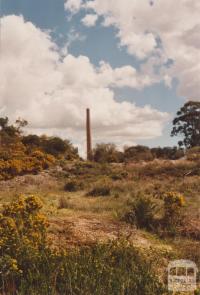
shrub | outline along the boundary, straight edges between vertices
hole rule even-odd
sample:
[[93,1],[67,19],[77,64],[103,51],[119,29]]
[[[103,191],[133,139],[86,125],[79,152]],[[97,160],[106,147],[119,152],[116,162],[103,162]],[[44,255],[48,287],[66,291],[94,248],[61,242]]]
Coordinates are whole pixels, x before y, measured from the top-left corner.
[[105,244],[99,244],[88,247],[82,247],[78,250],[73,251],[64,257],[62,259],[62,263],[60,267],[62,271],[57,282],[57,286],[58,294],[71,294],[75,295],[96,294],[102,295],[113,294],[128,294],[149,295],[164,294],[164,290],[163,286],[159,281],[156,276],[150,261],[144,254],[135,248],[129,243],[119,240]]
[[155,221],[155,216],[157,212],[157,205],[149,198],[143,196],[139,196],[131,206],[131,210],[127,213],[125,215],[123,218],[125,221],[140,228],[144,228],[149,230],[153,229]]
[[105,183],[106,184],[99,184],[92,188],[87,194],[87,196],[91,196],[95,197],[102,196],[110,196],[111,194],[111,187],[110,185]]
[[30,153],[28,153],[24,147],[20,145],[16,146],[18,147],[12,147],[7,153],[7,158],[0,159],[0,171],[1,179],[9,179],[19,175],[32,174],[36,174],[41,171],[48,168],[53,164],[55,163],[55,158],[51,155],[49,155],[39,150],[36,150]]
[[174,147],[160,147],[152,148],[151,151],[154,157],[154,158],[161,159],[167,159],[174,160],[179,159],[183,157],[184,157],[184,150],[176,147],[176,146]]
[[25,127],[27,125],[27,121],[18,119],[14,125],[9,125],[9,121],[7,117],[5,118],[0,118],[0,142],[1,140],[0,149],[0,180],[6,180],[12,178],[16,176],[27,174],[36,174],[43,170],[48,168],[55,163],[56,158],[59,159],[61,158],[70,160],[79,159],[78,150],[67,140],[63,140],[58,137],[52,137],[32,135],[24,136],[23,137],[21,128]]
[[138,173],[139,177],[154,177],[159,178],[162,176],[177,177],[181,177],[181,178],[188,175],[200,175],[200,170],[197,163],[193,162],[181,161],[175,164],[169,161],[167,161],[164,163],[154,162],[146,165],[138,167]]
[[84,187],[83,183],[77,180],[70,180],[65,184],[64,189],[65,191],[72,192],[80,191],[80,190],[84,189]]
[[186,155],[187,159],[191,161],[200,161],[200,147],[194,147],[192,148],[187,150]]
[[125,160],[128,161],[149,161],[153,160],[153,156],[150,149],[148,147],[144,146],[137,145],[139,146],[134,146],[125,148],[124,155]]
[[39,136],[35,135],[28,135],[22,137],[22,143],[28,148],[33,149],[35,148],[41,150],[46,153],[52,155],[56,157],[61,156],[65,156],[66,159],[70,160],[77,159],[79,158],[78,153],[78,149],[74,148],[70,141],[61,139],[62,138],[56,137]]
[[116,163],[123,162],[123,153],[119,152],[114,144],[108,143],[109,144],[100,143],[102,144],[97,144],[93,151],[93,157],[95,162],[104,163]]
[[38,256],[41,251],[45,250],[46,246],[46,233],[47,223],[45,217],[39,212],[42,206],[40,201],[36,196],[24,197],[22,196],[16,201],[4,207],[1,215],[0,216],[0,249],[2,257],[0,261],[0,289],[7,294],[5,289],[13,288],[17,288],[15,283],[25,273],[36,256]]
[[154,266],[147,256],[142,252],[127,242],[119,240],[103,244],[98,244],[88,247],[84,246],[68,251],[50,248],[46,238],[47,224],[44,216],[40,214],[41,202],[37,197],[29,196],[31,197],[20,197],[18,201],[12,203],[5,207],[0,217],[0,248],[1,252],[0,263],[0,293],[6,294],[35,295],[71,294],[75,295],[96,294],[127,294],[150,295],[164,294],[165,291],[154,271]]
[[117,173],[118,172],[114,173],[110,176],[112,180],[116,181],[121,180],[122,180],[128,177],[128,173],[126,172],[119,172]]
[[182,208],[185,204],[185,201],[184,196],[179,193],[175,192],[168,192],[170,193],[166,193],[164,197],[164,210],[163,223],[164,227],[168,229],[171,232],[175,232],[178,225],[179,226],[180,226],[182,219]]
[[61,139],[62,138],[56,137],[43,137],[45,136],[41,137],[41,143],[42,141],[41,147],[46,153],[51,154],[55,156],[64,155],[66,159],[70,160],[77,159],[79,158],[78,154],[78,150],[75,148],[73,146],[70,141]]

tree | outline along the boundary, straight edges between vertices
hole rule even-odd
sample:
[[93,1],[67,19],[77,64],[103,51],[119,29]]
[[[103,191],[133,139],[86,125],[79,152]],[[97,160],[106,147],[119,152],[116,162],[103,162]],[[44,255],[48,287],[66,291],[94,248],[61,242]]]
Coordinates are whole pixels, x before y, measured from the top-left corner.
[[69,140],[64,140],[58,137],[43,137],[45,136],[41,137],[41,146],[42,148],[45,152],[57,157],[57,156],[61,155],[65,155],[65,158],[69,160],[76,159],[78,158],[78,151],[72,144]]
[[171,136],[175,136],[182,135],[184,138],[178,142],[178,143],[180,147],[184,146],[187,148],[195,147],[196,146],[200,146],[200,102],[194,101],[189,101],[177,112],[177,116],[173,121],[173,126],[174,126],[171,133]]
[[15,121],[16,129],[20,135],[22,132],[22,130],[20,130],[28,125],[28,121],[27,121],[23,119],[19,118]]
[[184,156],[184,150],[175,146],[173,147],[159,147],[151,148],[151,152],[154,158],[161,159],[167,159],[174,160],[179,159]]
[[32,148],[35,147],[40,148],[41,146],[41,139],[38,135],[30,134],[29,135],[23,136],[22,139],[22,143],[26,146],[28,146]]
[[127,147],[126,147],[124,151],[124,156],[127,162],[128,161],[149,161],[153,160],[153,157],[151,151],[148,147],[140,145],[135,146]]
[[8,117],[4,117],[6,118],[0,118],[0,126],[1,130],[4,130],[8,125],[8,120],[9,122]]
[[111,163],[122,162],[123,160],[123,154],[117,150],[116,146],[114,144],[110,143],[100,143],[102,144],[97,144],[93,151],[93,155],[94,159],[95,162],[106,163]]
[[51,138],[46,138],[46,140],[43,140],[43,148],[47,154],[48,153],[57,156],[60,154],[64,154],[69,148],[70,143],[69,142],[58,137],[49,137]]
[[28,122],[26,120],[20,119],[20,118],[15,121],[15,125],[9,125],[9,121],[8,117],[4,117],[6,118],[0,118],[0,131],[1,135],[6,135],[10,137],[13,137],[20,136],[22,132],[22,128],[26,126],[27,126]]
[[0,118],[0,142],[1,146],[2,144],[6,145],[15,143],[19,138],[21,134],[21,128],[25,126],[25,121],[27,125],[27,123],[26,121],[18,120],[16,122],[16,127],[15,125],[11,125],[10,126],[8,117],[4,117],[6,118]]

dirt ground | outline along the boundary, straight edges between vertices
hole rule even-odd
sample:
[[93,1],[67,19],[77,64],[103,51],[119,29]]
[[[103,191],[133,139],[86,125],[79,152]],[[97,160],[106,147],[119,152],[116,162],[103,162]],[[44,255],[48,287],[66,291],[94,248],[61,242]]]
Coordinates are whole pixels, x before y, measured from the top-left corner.
[[172,250],[171,246],[167,244],[162,244],[154,237],[147,236],[146,233],[128,225],[126,223],[110,220],[105,220],[91,216],[86,217],[82,216],[77,217],[53,218],[50,219],[49,236],[54,246],[63,247],[72,247],[80,245],[87,245],[92,244],[98,242],[106,242],[110,240],[114,240],[120,238],[125,239],[131,241],[134,245],[144,249],[154,247],[152,248],[164,249],[168,251]]

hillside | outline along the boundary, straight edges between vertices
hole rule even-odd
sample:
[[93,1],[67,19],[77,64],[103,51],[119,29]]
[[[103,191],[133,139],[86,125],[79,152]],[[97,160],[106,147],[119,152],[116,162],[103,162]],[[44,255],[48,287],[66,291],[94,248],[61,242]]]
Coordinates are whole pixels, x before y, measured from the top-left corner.
[[[53,248],[64,249],[96,245],[100,243],[108,243],[112,240],[124,239],[128,241],[135,247],[153,256],[159,257],[158,275],[166,279],[165,269],[170,259],[175,258],[191,259],[200,266],[200,196],[200,167],[198,162],[185,160],[169,161],[155,160],[151,162],[120,164],[102,164],[80,161],[62,161],[51,168],[36,175],[30,175],[18,176],[13,179],[0,182],[0,197],[1,207],[15,200],[21,195],[27,196],[36,195],[40,197],[43,203],[42,211],[47,217],[49,222],[48,235]],[[180,213],[178,208],[176,214],[181,216],[181,222],[176,227],[172,228],[168,224],[162,225],[165,206],[164,197],[171,192],[184,197],[185,201]],[[133,214],[140,207],[139,221]],[[134,207],[138,200],[143,201],[138,208]],[[147,223],[152,221],[152,227],[142,222],[146,219]],[[150,203],[145,201],[150,199]]]

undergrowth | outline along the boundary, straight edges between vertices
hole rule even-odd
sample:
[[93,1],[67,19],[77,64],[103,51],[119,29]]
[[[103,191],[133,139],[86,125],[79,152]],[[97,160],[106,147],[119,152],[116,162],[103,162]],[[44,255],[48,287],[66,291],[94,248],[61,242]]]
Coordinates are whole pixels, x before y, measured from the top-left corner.
[[27,197],[21,197],[4,208],[0,217],[0,250],[1,254],[0,263],[0,293],[7,294],[33,295],[60,294],[88,295],[126,294],[148,295],[165,294],[166,291],[156,274],[155,269],[155,261],[151,260],[144,252],[133,247],[131,243],[120,240],[89,246],[84,246],[66,251],[63,249],[53,249],[50,245],[47,239],[47,230],[48,224],[45,218],[40,212],[42,206],[40,200],[36,197],[31,196]]

